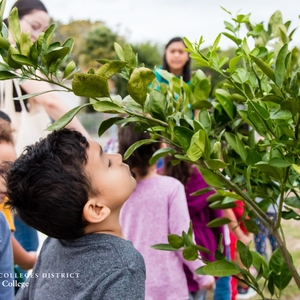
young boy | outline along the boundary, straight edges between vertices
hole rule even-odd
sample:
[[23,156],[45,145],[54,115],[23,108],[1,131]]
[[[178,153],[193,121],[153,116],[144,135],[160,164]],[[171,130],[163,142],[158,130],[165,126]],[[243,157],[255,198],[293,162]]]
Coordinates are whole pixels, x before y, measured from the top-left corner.
[[121,207],[135,188],[136,183],[130,172],[129,167],[123,163],[121,155],[117,154],[105,154],[100,146],[94,141],[88,141],[80,132],[65,129],[50,133],[47,137],[34,145],[27,147],[24,153],[13,164],[7,176],[7,193],[10,206],[15,209],[24,222],[49,236],[45,241],[31,276],[17,295],[15,299],[111,299],[144,299],[145,269],[143,258],[130,242],[122,238],[122,230],[119,224],[119,214]]

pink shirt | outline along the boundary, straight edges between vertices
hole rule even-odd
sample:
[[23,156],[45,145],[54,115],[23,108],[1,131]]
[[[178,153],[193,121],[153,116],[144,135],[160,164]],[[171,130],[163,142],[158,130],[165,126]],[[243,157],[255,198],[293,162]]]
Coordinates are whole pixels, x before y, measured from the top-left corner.
[[[136,189],[124,205],[121,211],[120,220],[124,237],[132,241],[133,245],[137,248],[144,258],[146,267],[146,300],[188,300],[188,288],[183,266],[183,261],[192,271],[204,264],[200,261],[187,261],[183,259],[181,251],[164,251],[152,249],[151,245],[162,243],[168,243],[167,237],[170,233],[181,235],[183,231],[187,232],[190,220],[184,188],[180,182],[172,177],[157,175],[157,176],[147,179],[138,182]],[[201,285],[205,284],[210,276],[201,276],[195,275],[195,280]]]

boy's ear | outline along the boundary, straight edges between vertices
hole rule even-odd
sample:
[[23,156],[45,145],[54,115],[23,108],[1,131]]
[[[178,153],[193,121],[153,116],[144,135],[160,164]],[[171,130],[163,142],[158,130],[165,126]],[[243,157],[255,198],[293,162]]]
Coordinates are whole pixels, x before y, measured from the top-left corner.
[[98,200],[96,199],[89,199],[87,203],[85,205],[83,209],[83,216],[86,221],[90,223],[97,223],[101,222],[107,218],[110,215],[111,211],[110,209]]

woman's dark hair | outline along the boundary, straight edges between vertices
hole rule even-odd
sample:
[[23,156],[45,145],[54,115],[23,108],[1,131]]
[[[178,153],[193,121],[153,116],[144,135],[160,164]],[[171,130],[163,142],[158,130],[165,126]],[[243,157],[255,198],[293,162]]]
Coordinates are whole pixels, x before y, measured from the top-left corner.
[[[160,147],[160,143],[154,143],[150,144],[147,144],[140,147],[135,150],[129,158],[125,161],[130,167],[133,173],[138,172],[134,175],[144,176],[147,175],[149,166],[150,166],[149,161],[152,156]],[[119,129],[118,137],[119,143],[119,153],[123,156],[129,147],[136,142],[142,140],[150,138],[150,133],[142,131],[136,132],[134,130],[134,124],[129,125]],[[133,167],[135,169],[133,172]]]
[[86,138],[79,132],[66,129],[62,129],[51,133],[45,138],[33,145],[27,147],[23,153],[12,165],[6,177],[7,191],[8,200],[7,205],[14,209],[25,223],[31,226],[49,236],[59,239],[74,239],[83,235],[87,222],[83,221],[82,215],[84,207],[93,191],[89,177],[85,172],[85,166],[88,160],[87,151],[89,144]]
[[169,155],[168,155],[164,157],[164,164],[162,174],[165,175],[173,177],[177,179],[184,185],[187,183],[190,177],[191,173],[191,168],[192,164],[186,161],[180,161],[176,166],[171,163],[174,158],[173,156]]
[[[41,1],[37,0],[19,0],[15,2],[11,9],[11,10],[16,7],[18,10],[19,19],[21,20],[23,17],[33,12],[34,10],[43,11],[47,13],[49,13],[48,12],[45,6]],[[4,23],[8,26],[8,19],[3,19]]]
[[[184,81],[186,82],[190,81],[191,75],[190,60],[190,56],[187,61],[183,68],[183,72],[182,76]],[[184,42],[182,38],[180,37],[174,37],[166,44],[165,49],[166,50],[172,43],[177,42],[182,42],[184,45]],[[163,58],[163,69],[168,71],[169,73],[170,71],[170,69],[167,63],[166,58],[166,53],[164,53]]]

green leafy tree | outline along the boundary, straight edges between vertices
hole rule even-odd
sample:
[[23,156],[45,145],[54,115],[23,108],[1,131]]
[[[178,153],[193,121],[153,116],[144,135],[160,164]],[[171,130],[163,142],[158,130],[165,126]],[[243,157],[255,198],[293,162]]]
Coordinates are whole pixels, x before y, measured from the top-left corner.
[[[234,261],[226,261],[221,242],[215,254],[215,260],[194,271],[199,274],[208,274],[219,276],[242,274],[244,282],[255,289],[263,299],[267,299],[266,291],[280,300],[281,294],[293,278],[300,289],[300,278],[286,245],[284,233],[281,226],[282,219],[300,219],[297,211],[300,207],[299,187],[300,161],[300,110],[298,49],[289,50],[288,46],[294,31],[290,31],[290,22],[282,23],[281,12],[276,12],[270,19],[267,30],[261,24],[252,25],[249,15],[232,16],[230,12],[231,22],[225,22],[226,32],[220,33],[206,53],[202,52],[202,36],[196,44],[185,39],[187,50],[199,65],[217,72],[223,80],[211,99],[212,82],[201,69],[193,74],[190,85],[164,70],[159,71],[171,84],[158,83],[151,69],[140,64],[130,45],[114,44],[117,59],[96,59],[102,65],[85,73],[76,72],[76,64],[71,60],[61,71],[60,66],[68,60],[73,43],[71,39],[63,43],[52,43],[53,25],[32,44],[27,34],[21,34],[16,9],[9,15],[11,28],[16,47],[8,44],[6,27],[1,28],[0,51],[3,61],[0,71],[0,80],[13,78],[45,80],[63,86],[66,78],[73,77],[72,88],[64,88],[77,95],[90,98],[89,102],[73,109],[52,125],[49,129],[57,129],[65,126],[83,107],[90,106],[96,111],[116,114],[116,116],[102,122],[99,126],[99,137],[114,124],[125,126],[134,121],[138,130],[148,130],[151,134],[151,139],[140,141],[131,146],[125,154],[125,159],[138,147],[146,143],[157,142],[158,137],[163,138],[168,144],[176,146],[179,150],[169,147],[157,151],[149,161],[153,163],[162,156],[170,154],[174,156],[174,163],[185,159],[196,164],[210,187],[216,193],[208,198],[211,207],[218,209],[234,207],[236,199],[241,199],[245,204],[244,222],[251,233],[257,230],[252,218],[259,218],[263,225],[274,235],[279,247],[272,255],[269,261],[239,241],[237,246],[244,268],[239,267]],[[191,238],[191,227],[180,236],[170,235],[167,244],[154,245],[159,250],[180,250],[187,260],[198,259],[198,251],[208,251],[199,245],[195,245]],[[128,97],[111,96],[107,81],[117,73],[127,80]],[[235,57],[220,56],[218,45],[222,35],[232,40],[236,46]],[[266,207],[273,205],[279,216],[275,222],[266,216]],[[207,226],[219,226],[231,221],[225,218],[212,220]],[[240,29],[245,25],[248,30],[247,36],[241,38]],[[250,273],[250,266],[254,266],[257,271],[255,276]],[[199,115],[193,118],[192,109],[199,109]],[[249,47],[249,39],[254,39],[255,47]],[[44,74],[44,78],[36,76],[36,69]],[[258,203],[254,200],[258,197],[264,200]],[[196,192],[206,193],[207,189]],[[242,130],[246,126],[250,129]]]

